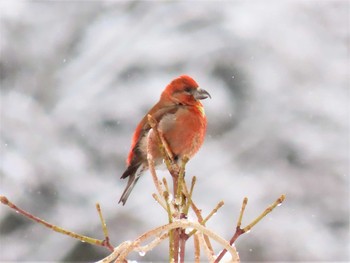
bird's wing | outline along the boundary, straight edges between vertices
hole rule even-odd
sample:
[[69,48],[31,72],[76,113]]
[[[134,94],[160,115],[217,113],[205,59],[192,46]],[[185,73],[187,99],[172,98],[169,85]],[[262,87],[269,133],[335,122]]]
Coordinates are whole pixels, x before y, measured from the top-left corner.
[[170,114],[174,114],[179,110],[179,105],[173,105],[165,106],[158,103],[146,114],[138,125],[135,132],[133,136],[131,148],[127,161],[128,165],[136,166],[143,162],[145,158],[138,147],[139,147],[141,141],[151,128],[148,122],[148,115],[150,115],[159,123],[165,115]]

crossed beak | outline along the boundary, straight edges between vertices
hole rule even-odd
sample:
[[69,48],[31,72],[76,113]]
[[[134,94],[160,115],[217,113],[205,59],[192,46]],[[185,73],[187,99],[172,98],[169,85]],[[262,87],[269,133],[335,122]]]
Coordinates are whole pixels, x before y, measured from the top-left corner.
[[206,90],[199,88],[193,90],[193,95],[196,100],[201,100],[205,99],[209,97],[211,100],[211,96]]

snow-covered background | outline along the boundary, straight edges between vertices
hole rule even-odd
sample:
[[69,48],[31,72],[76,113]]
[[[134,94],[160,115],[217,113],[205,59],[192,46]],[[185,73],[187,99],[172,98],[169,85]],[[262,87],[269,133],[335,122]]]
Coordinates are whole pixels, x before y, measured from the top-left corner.
[[[187,167],[187,179],[196,174],[198,178],[194,199],[205,215],[222,199],[226,204],[207,225],[228,240],[232,236],[242,199],[248,195],[249,201],[244,223],[248,223],[284,192],[287,196],[285,203],[269,215],[248,234],[241,237],[236,244],[243,261],[349,261],[349,55],[349,1],[140,1],[26,1],[0,0],[1,36],[0,78],[1,82],[0,192],[23,208],[48,221],[77,232],[99,238],[103,237],[95,207],[96,201],[101,204],[114,245],[135,238],[147,230],[167,222],[167,216],[150,196],[155,190],[148,173],[140,180],[125,207],[116,204],[127,182],[118,180],[124,169],[132,133],[139,120],[158,99],[161,92],[171,79],[185,73],[193,76],[202,87],[211,93],[213,99],[204,101],[208,119],[208,133],[204,146]],[[18,215],[4,206],[0,206],[0,261],[94,261],[108,254],[106,249],[94,247],[52,232]],[[166,260],[167,243],[142,258],[137,254],[132,254],[132,259],[157,261]]]

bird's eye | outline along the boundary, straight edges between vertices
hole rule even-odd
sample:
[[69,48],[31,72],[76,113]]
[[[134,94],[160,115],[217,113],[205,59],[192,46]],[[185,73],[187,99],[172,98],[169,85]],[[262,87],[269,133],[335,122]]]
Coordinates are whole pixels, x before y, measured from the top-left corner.
[[191,93],[191,89],[192,90],[190,87],[186,87],[188,88],[185,88],[185,92],[187,93]]

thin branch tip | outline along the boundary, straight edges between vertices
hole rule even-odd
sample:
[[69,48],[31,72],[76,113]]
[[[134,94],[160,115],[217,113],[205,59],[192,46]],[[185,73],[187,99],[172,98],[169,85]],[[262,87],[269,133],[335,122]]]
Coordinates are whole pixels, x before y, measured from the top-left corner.
[[1,195],[0,198],[1,203],[5,205],[8,205],[9,203],[9,201],[6,196]]
[[247,205],[248,201],[248,197],[244,197],[243,202],[244,205]]
[[286,197],[286,196],[287,195],[283,194],[278,198],[277,202],[278,200],[278,203],[281,203],[285,201]]

